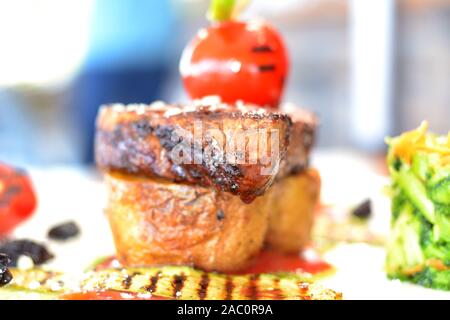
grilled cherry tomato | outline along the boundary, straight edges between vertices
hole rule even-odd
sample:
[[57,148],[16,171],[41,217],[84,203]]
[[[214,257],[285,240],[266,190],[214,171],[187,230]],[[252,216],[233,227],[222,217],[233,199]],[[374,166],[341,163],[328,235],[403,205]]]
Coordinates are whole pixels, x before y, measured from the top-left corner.
[[0,163],[0,237],[10,232],[19,224],[30,217],[36,206],[36,197],[30,180],[28,176],[25,172]]
[[197,35],[188,45],[183,52],[180,64],[180,72],[182,76],[184,85],[191,98],[200,98],[210,95],[219,95],[224,102],[233,103],[239,100],[249,103],[276,108],[280,101],[288,71],[288,58],[284,43],[278,32],[268,24],[261,21],[252,21],[246,22],[231,20],[226,20],[214,23],[208,28],[200,30]]

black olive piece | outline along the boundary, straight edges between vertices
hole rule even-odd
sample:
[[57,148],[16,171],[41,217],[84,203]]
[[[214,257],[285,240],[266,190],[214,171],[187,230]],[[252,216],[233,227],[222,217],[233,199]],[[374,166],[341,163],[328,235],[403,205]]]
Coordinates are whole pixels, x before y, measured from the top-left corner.
[[23,255],[30,257],[35,265],[39,265],[44,263],[53,258],[53,254],[49,252],[45,246],[30,240],[22,239],[24,240],[13,240],[0,243],[0,252],[4,253],[10,257],[11,261],[10,266],[16,267],[19,257]]
[[9,270],[5,270],[5,272],[1,273],[0,274],[0,287],[2,287],[9,283],[13,278],[13,277]]
[[80,232],[79,228],[75,222],[70,221],[70,222],[63,223],[55,226],[50,229],[48,233],[48,237],[55,240],[66,240],[73,237],[77,236]]
[[0,275],[6,271],[11,262],[11,259],[7,256],[9,255],[3,254],[5,253],[0,253]]
[[12,279],[12,275],[8,269],[9,264],[11,263],[11,259],[6,254],[2,253],[0,253],[0,287],[1,287],[9,283]]
[[366,219],[370,217],[372,212],[372,208],[371,201],[370,199],[367,199],[356,207],[353,211],[352,214],[356,217],[363,219]]

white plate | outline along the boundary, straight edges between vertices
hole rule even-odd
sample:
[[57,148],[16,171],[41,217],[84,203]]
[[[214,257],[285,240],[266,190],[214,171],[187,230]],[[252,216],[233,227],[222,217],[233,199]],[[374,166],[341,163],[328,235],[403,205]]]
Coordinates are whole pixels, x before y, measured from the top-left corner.
[[[55,258],[48,266],[67,273],[81,273],[92,261],[101,256],[114,255],[114,249],[108,223],[102,211],[106,200],[105,193],[101,180],[94,170],[61,167],[49,169],[32,170],[31,174],[37,191],[39,201],[38,210],[30,220],[16,230],[15,235],[20,238],[28,238],[42,241],[48,244],[50,249],[55,254]],[[385,252],[382,248],[362,244],[340,245],[326,254],[326,260],[335,266],[337,270],[335,275],[322,281],[326,286],[342,292],[347,299],[450,299],[450,292],[426,289],[418,286],[388,280],[383,270]],[[385,180],[366,172],[366,177],[362,176],[367,168],[360,168],[361,172],[357,172],[356,167],[350,163],[354,170],[350,178],[344,179],[344,175],[332,170],[326,158],[321,158],[326,160],[316,162],[321,172],[324,185],[324,197],[329,194],[339,200],[354,201],[363,196],[377,196]],[[53,225],[73,219],[80,225],[82,233],[78,238],[62,243],[47,240],[46,236],[48,229]],[[380,221],[381,229],[385,228],[385,221],[389,214],[386,210],[386,204],[377,205],[376,215],[383,216],[373,221]],[[346,172],[338,160],[339,172]],[[364,180],[368,186],[365,191],[361,187]],[[351,186],[359,190],[355,193],[352,193]],[[339,181],[345,181],[344,189]],[[350,199],[349,194],[354,194],[354,199]],[[341,198],[337,192],[341,192]]]

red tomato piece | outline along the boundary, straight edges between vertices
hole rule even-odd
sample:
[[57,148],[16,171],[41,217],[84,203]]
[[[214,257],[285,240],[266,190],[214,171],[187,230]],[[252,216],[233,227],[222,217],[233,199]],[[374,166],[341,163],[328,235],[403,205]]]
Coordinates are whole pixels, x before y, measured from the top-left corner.
[[168,298],[162,297],[135,293],[131,293],[118,291],[108,290],[110,291],[99,291],[85,292],[66,294],[62,295],[60,298],[64,300],[171,300]]
[[1,163],[0,164],[0,237],[11,232],[16,226],[25,220],[30,217],[36,207],[37,200],[29,177],[25,172]]
[[277,108],[282,95],[288,71],[289,61],[283,40],[276,30],[267,23],[256,21],[243,22],[237,21],[226,21],[211,25],[209,28],[200,30],[197,35],[188,45],[183,52],[180,64],[180,70],[184,85],[191,98],[200,98],[210,95],[219,95],[224,102],[233,103],[239,100],[248,103]]

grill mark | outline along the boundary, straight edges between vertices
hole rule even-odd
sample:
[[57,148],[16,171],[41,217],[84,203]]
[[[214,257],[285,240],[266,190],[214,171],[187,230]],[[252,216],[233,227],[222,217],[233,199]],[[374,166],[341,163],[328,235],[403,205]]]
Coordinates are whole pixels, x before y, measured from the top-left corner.
[[183,289],[184,283],[186,279],[186,276],[182,273],[179,275],[174,275],[172,281],[173,293],[172,295],[174,299],[178,299],[181,294],[181,290]]
[[201,277],[201,279],[199,283],[199,287],[197,291],[199,296],[200,300],[204,300],[206,298],[210,281],[209,274],[207,273],[203,273]]
[[132,279],[133,276],[127,274],[123,280],[122,283],[122,287],[126,290],[128,290],[129,289],[131,285]]
[[14,195],[19,193],[23,190],[22,189],[20,186],[14,185],[10,185],[12,186],[7,187],[4,193],[7,196]]
[[145,288],[147,292],[153,293],[155,292],[157,288],[157,284],[160,277],[161,273],[159,270],[154,276],[151,276],[150,280],[150,284]]
[[259,295],[259,287],[258,283],[259,279],[259,274],[255,274],[255,275],[250,276],[247,291],[247,296],[252,300],[257,300]]
[[274,64],[267,64],[265,65],[259,65],[258,68],[259,72],[273,72],[276,68]]
[[280,288],[279,286],[280,280],[279,278],[275,278],[273,282],[273,289],[271,293],[272,297],[272,299],[277,300],[284,300],[284,296],[283,292]]
[[271,46],[267,45],[259,45],[261,46],[256,46],[252,48],[252,52],[257,53],[262,53],[273,52],[273,48]]
[[127,290],[131,287],[133,279],[135,276],[141,274],[137,272],[134,273],[130,275],[128,273],[125,278],[122,282],[122,285],[125,290]]
[[223,300],[230,300],[232,299],[232,295],[234,288],[234,286],[233,279],[229,276],[226,277],[225,286],[225,299]]
[[303,299],[307,299],[309,298],[308,294],[309,290],[309,284],[304,282],[299,282],[301,283],[298,283],[300,297]]

